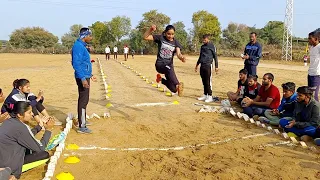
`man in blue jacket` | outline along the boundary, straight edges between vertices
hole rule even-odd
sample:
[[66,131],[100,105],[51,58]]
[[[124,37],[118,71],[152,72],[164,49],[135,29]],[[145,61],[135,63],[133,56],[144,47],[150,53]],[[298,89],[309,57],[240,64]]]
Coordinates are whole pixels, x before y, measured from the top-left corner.
[[250,41],[246,46],[244,52],[245,53],[241,55],[241,57],[244,61],[244,70],[245,68],[248,72],[248,75],[257,75],[257,67],[259,63],[259,61],[262,56],[262,49],[261,45],[257,42],[257,34],[254,32],[253,31],[250,35]]
[[78,91],[79,95],[78,100],[78,114],[79,128],[77,132],[80,133],[91,133],[91,130],[86,127],[86,108],[89,101],[89,99],[90,79],[95,82],[96,78],[92,75],[92,66],[90,58],[90,55],[86,47],[88,42],[89,43],[92,39],[92,33],[90,29],[88,28],[82,28],[80,31],[79,39],[76,40],[73,46],[72,51],[72,65],[75,71],[75,74],[76,82],[78,86]]
[[261,117],[258,119],[264,123],[270,124],[276,126],[278,126],[281,118],[283,118],[289,120],[289,121],[292,120],[295,104],[297,100],[297,94],[295,91],[295,83],[291,82],[287,82],[287,83],[282,84],[283,92],[283,98],[282,98],[280,106],[276,109],[270,110],[265,111],[264,116],[265,114],[265,117]]

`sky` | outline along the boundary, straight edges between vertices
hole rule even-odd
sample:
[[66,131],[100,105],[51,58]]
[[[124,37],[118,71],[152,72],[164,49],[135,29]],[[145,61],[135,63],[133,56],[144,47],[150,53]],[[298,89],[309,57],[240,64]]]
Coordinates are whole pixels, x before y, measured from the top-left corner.
[[[1,26],[0,31],[0,39],[4,40],[8,40],[11,33],[16,29],[29,26],[39,26],[44,28],[60,38],[65,33],[69,31],[69,27],[74,24],[81,24],[85,26],[89,26],[96,21],[109,21],[114,17],[118,15],[124,15],[131,18],[132,27],[135,27],[142,18],[142,13],[155,9],[167,15],[171,18],[171,23],[182,21],[186,24],[186,30],[193,27],[191,22],[193,13],[201,10],[205,10],[217,16],[223,29],[231,22],[240,23],[259,28],[265,26],[268,21],[273,20],[283,21],[285,16],[286,0],[200,0],[196,1],[186,0],[108,0],[14,0],[1,0],[1,10],[3,15],[0,19]],[[319,0],[295,0],[294,5],[294,23],[293,32],[296,37],[307,37],[308,33],[320,27],[319,20],[320,16],[319,5]]]

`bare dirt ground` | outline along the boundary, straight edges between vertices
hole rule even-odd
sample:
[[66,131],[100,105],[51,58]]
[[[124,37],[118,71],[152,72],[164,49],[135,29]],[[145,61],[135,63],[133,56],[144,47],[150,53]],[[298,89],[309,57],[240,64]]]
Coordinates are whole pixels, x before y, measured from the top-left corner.
[[[100,115],[109,111],[112,117],[109,119],[91,120],[93,133],[89,135],[77,134],[74,130],[68,135],[67,144],[75,143],[81,147],[88,147],[92,146],[112,149],[76,150],[65,150],[63,154],[76,155],[81,161],[77,164],[67,164],[63,162],[64,156],[60,158],[55,174],[65,171],[72,173],[76,180],[137,179],[316,179],[320,169],[319,154],[299,147],[275,144],[285,140],[274,134],[269,134],[263,129],[226,115],[196,113],[199,107],[192,105],[197,102],[196,98],[202,94],[202,84],[199,74],[193,72],[197,57],[189,57],[189,61],[184,64],[175,59],[175,69],[179,80],[185,83],[185,97],[168,97],[163,93],[147,84],[132,72],[113,60],[106,61],[104,56],[92,55],[92,59],[100,58],[109,83],[112,87],[112,96],[108,102],[104,99],[105,94],[98,71],[98,63],[93,63],[94,73],[98,78],[98,82],[91,85],[90,102],[88,108],[88,114],[96,113]],[[76,113],[77,99],[77,90],[70,61],[70,55],[36,55],[14,54],[0,54],[1,87],[7,95],[11,90],[13,80],[17,78],[28,78],[31,82],[31,87],[34,94],[41,88],[45,93],[45,105],[48,111],[59,119],[64,120],[68,112]],[[236,90],[238,72],[243,66],[241,60],[220,60],[220,73],[213,76],[213,94],[225,99],[227,91]],[[262,63],[258,67],[259,78],[266,72],[272,72],[275,76],[275,84],[280,88],[282,83],[293,80],[298,86],[307,84],[307,68],[302,66]],[[154,66],[155,56],[136,56],[134,60],[130,59],[126,63],[153,81],[156,73]],[[43,179],[44,165],[24,173],[21,179],[34,180]],[[158,106],[150,107],[137,107],[136,104],[145,103],[173,102],[175,100],[180,101],[179,105]],[[165,151],[160,148],[181,147],[187,147]],[[109,102],[115,106],[108,109],[105,106]],[[155,148],[147,150],[126,148]],[[56,128],[54,134],[58,133],[60,129]],[[197,144],[203,144],[203,146],[192,147]],[[119,60],[124,59],[119,55]]]

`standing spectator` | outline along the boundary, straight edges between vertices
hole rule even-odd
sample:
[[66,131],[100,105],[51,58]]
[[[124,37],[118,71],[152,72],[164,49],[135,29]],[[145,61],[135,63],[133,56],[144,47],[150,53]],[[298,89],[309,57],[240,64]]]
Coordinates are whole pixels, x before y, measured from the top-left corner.
[[250,35],[250,41],[246,46],[244,52],[245,53],[241,55],[241,57],[244,61],[245,59],[244,64],[245,64],[244,69],[246,69],[247,70],[249,75],[257,75],[257,67],[259,63],[259,61],[262,56],[262,47],[257,41],[257,34],[254,32],[253,31]]
[[126,45],[125,44],[124,51],[124,55],[125,61],[127,61],[129,52],[129,47]]
[[106,60],[109,60],[110,58],[110,51],[111,51],[109,46],[106,46],[105,50],[106,56]]
[[117,59],[118,51],[118,47],[116,45],[113,49],[114,55],[114,59],[118,60]]
[[89,43],[92,39],[92,33],[90,29],[88,28],[82,28],[80,31],[79,37],[74,44],[72,50],[72,65],[75,71],[75,75],[76,81],[78,88],[78,116],[79,128],[77,132],[80,133],[91,133],[91,130],[86,127],[86,108],[89,101],[89,97],[90,79],[95,82],[96,78],[92,75],[92,65],[90,60],[90,56],[89,52],[85,48],[88,42]]
[[309,33],[309,44],[311,45],[310,50],[310,64],[308,72],[308,86],[315,89],[315,93],[314,97],[316,101],[319,101],[318,94],[319,94],[320,80],[320,42],[319,44],[320,38],[320,31],[316,31]]

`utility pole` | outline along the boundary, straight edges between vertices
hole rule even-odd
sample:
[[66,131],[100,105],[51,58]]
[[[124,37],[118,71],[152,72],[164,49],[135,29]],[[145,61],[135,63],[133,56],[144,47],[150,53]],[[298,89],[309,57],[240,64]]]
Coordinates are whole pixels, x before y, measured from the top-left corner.
[[291,61],[292,61],[292,38],[293,32],[292,34],[293,24],[293,8],[294,0],[286,0],[286,7],[284,25],[283,43],[282,48],[282,60]]

